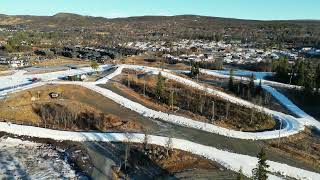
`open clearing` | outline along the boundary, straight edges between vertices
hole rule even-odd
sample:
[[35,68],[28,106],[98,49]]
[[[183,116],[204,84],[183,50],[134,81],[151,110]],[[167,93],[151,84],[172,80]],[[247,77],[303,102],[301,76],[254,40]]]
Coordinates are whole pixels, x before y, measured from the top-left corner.
[[39,62],[33,62],[34,65],[42,67],[47,66],[58,66],[75,65],[90,65],[90,62],[88,61],[84,61],[80,59],[70,58],[59,56],[59,57],[52,59],[47,60]]
[[[0,118],[6,120],[12,120],[20,122],[27,124],[31,122],[34,123],[43,123],[43,119],[35,111],[35,106],[39,106],[47,104],[56,104],[65,106],[66,108],[70,108],[76,112],[90,112],[96,114],[104,113],[108,116],[108,115],[113,117],[112,119],[108,119],[110,122],[110,128],[105,130],[116,130],[141,131],[142,127],[139,122],[135,121],[134,116],[127,116],[121,113],[120,107],[118,107],[111,101],[106,98],[99,95],[85,88],[81,88],[80,86],[64,85],[59,86],[55,85],[49,85],[13,94],[6,99],[0,101],[2,101],[0,108]],[[59,93],[61,97],[57,99],[51,99],[49,95],[52,92]],[[111,124],[117,125],[117,127],[112,128]],[[73,130],[77,130],[77,128],[72,128]],[[95,107],[102,107],[98,109]],[[81,124],[80,127],[84,127]]]

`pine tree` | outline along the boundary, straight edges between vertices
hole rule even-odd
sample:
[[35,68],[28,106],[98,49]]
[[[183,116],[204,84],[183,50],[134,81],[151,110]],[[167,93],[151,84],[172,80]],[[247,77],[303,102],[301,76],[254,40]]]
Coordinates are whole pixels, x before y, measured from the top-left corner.
[[305,66],[303,62],[299,62],[297,73],[297,85],[302,86],[304,85],[305,79]]
[[260,154],[259,152],[257,156],[258,160],[257,168],[253,169],[253,179],[256,180],[267,180],[268,177],[267,172],[268,174],[267,168],[268,170],[269,166],[267,163],[267,159],[266,155],[265,150],[263,147],[260,152]]
[[314,84],[314,80],[313,73],[309,71],[306,71],[305,74],[305,80],[303,85],[304,87],[304,94],[307,95],[311,95],[313,94]]
[[259,88],[262,88],[262,80],[260,78],[259,84]]
[[254,80],[255,80],[254,74],[252,74],[250,78],[249,86],[250,94],[251,97],[254,96],[255,88]]
[[244,180],[244,175],[243,174],[242,167],[241,167],[237,175],[237,180]]
[[164,80],[165,80],[162,76],[161,72],[159,72],[157,80],[156,91],[156,96],[158,100],[161,100],[163,98],[164,94]]
[[283,82],[287,80],[288,78],[289,67],[288,60],[287,58],[280,58],[276,64],[275,66],[276,78]]
[[316,88],[319,93],[320,89],[320,64],[318,64],[316,71],[315,80]]
[[91,67],[95,72],[99,67],[99,65],[96,61],[92,61],[90,67],[91,65]]
[[192,64],[191,72],[191,76],[194,77],[200,74],[200,70],[199,63],[196,62]]
[[13,47],[9,44],[7,44],[3,46],[5,51],[9,53],[12,53],[14,51]]
[[230,75],[228,87],[230,91],[232,91],[234,87],[234,76],[233,78],[234,74],[234,70],[232,68],[230,71]]
[[261,97],[263,91],[262,86],[262,81],[260,78],[259,84],[257,88],[257,94]]

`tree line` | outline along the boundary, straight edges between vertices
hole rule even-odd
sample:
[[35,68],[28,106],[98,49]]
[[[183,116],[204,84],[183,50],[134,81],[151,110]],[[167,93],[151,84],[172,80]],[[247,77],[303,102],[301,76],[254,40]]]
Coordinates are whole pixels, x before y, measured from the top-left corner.
[[275,74],[275,76],[271,78],[276,81],[294,85],[302,86],[304,95],[308,96],[312,96],[316,95],[319,96],[320,86],[320,64],[318,64],[315,68],[310,61],[304,60],[299,60],[292,65],[289,62],[287,58],[280,58],[279,61],[274,61],[273,63],[273,67]]

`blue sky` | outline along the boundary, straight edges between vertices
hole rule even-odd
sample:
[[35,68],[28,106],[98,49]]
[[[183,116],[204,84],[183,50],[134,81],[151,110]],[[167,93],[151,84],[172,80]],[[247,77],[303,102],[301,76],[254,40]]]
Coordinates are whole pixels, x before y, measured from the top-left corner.
[[284,19],[316,19],[320,20],[320,0],[0,0],[0,14],[21,15],[52,15],[61,12],[75,13],[84,15],[110,17],[108,18],[119,17],[137,16],[148,15],[173,15],[190,14],[223,17],[229,17],[243,19],[275,20]]

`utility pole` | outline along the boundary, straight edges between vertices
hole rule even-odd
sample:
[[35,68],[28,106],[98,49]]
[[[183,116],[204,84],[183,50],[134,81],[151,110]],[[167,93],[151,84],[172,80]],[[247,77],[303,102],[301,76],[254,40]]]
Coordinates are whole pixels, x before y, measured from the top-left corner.
[[216,102],[212,101],[212,113],[211,124],[215,119],[215,103]]
[[203,106],[202,97],[202,93],[200,93],[200,99],[199,97],[200,107],[200,112],[202,116],[203,110]]
[[278,142],[278,149],[280,147],[281,135],[282,123],[282,119],[280,118],[279,117],[280,121],[279,133]]
[[292,72],[291,73],[289,85],[291,85],[293,76],[294,74],[293,70],[294,70],[292,67]]
[[173,98],[173,90],[171,90],[171,95],[170,93],[171,98],[170,96],[171,102],[171,106],[172,112],[174,110],[173,105],[174,98],[173,100],[174,96]]
[[230,102],[228,101],[226,105],[226,119],[228,119],[230,106]]
[[145,75],[144,77],[144,84],[143,95],[146,96],[146,84]]
[[129,89],[130,87],[130,82],[129,77],[129,73],[128,71],[127,78],[128,84],[127,85]]
[[[187,90],[185,90],[185,93],[187,97],[186,100],[187,98],[187,105],[189,111],[190,109],[190,104],[189,95],[189,91]],[[191,97],[190,96],[190,98],[191,98]]]
[[252,107],[251,109],[251,110],[250,114],[251,112],[250,117],[250,125],[251,125],[253,121],[254,111]]

